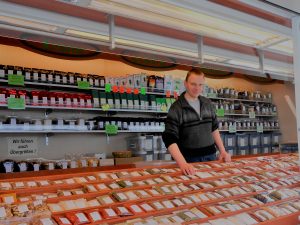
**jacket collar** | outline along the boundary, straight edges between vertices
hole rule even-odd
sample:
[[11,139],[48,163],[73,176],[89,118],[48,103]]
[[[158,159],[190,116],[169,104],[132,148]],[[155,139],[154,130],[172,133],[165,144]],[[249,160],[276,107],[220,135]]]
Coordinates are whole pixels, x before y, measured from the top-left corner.
[[[191,107],[187,100],[186,100],[184,96],[186,92],[185,90],[179,97],[178,99],[180,102],[182,106],[182,107],[186,107],[190,108]],[[203,103],[201,94],[198,98],[200,102],[201,105]]]

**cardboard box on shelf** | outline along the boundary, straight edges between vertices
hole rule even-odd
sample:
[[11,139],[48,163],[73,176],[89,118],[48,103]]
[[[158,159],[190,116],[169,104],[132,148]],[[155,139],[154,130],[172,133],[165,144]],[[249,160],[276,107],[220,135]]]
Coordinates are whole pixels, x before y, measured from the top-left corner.
[[100,166],[114,166],[114,159],[110,158],[112,159],[101,159],[99,160]]

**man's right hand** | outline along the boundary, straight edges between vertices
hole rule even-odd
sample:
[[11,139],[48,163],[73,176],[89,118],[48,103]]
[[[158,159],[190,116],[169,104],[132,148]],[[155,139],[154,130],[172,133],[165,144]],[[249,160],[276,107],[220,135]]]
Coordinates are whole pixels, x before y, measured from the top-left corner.
[[179,166],[181,170],[184,175],[194,175],[195,173],[195,167],[194,169],[193,165],[187,163],[183,163],[185,164],[179,165]]

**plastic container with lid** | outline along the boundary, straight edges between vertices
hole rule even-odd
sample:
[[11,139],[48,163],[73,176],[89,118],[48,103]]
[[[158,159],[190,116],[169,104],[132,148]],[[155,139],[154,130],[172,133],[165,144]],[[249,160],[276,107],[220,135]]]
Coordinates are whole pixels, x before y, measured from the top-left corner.
[[6,69],[4,65],[0,65],[0,78],[5,78],[6,73],[5,70]]

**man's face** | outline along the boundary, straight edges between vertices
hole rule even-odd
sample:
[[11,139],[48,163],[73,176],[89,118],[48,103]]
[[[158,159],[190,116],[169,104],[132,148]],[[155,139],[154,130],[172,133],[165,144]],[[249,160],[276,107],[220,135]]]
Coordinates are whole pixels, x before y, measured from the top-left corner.
[[193,73],[191,73],[187,81],[184,82],[184,83],[186,90],[186,91],[191,97],[196,98],[202,93],[205,82],[205,78],[204,75],[197,75]]

